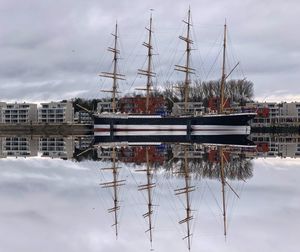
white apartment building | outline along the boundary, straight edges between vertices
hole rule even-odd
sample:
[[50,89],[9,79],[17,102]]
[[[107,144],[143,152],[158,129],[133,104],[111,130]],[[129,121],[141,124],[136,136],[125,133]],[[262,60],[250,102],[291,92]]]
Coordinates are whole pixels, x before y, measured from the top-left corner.
[[264,117],[265,116],[258,116],[254,118],[251,124],[253,126],[264,127],[262,126],[283,125],[300,125],[300,102],[293,102],[289,103],[285,102],[280,103],[270,102],[268,102],[263,103],[250,103],[246,104],[247,109],[252,107],[258,109],[268,109],[268,116]]
[[41,108],[38,109],[38,122],[45,123],[70,123],[74,122],[74,110],[73,106],[71,102],[51,102],[49,103],[41,103]]
[[4,102],[0,102],[0,123],[2,123],[3,114],[2,116],[3,112],[3,108],[7,107],[6,106],[6,103]]
[[202,102],[188,102],[187,105],[187,111],[185,111],[185,103],[183,102],[175,102],[172,109],[172,114],[176,115],[185,114],[183,113],[194,114],[204,114],[205,110],[205,107],[204,107]]
[[4,102],[0,103],[1,114],[0,118],[2,123],[8,123],[6,124],[15,123],[32,123],[37,122],[37,106],[36,104],[26,103],[2,103]]
[[77,112],[76,112],[74,116],[74,120],[76,123],[87,124],[93,124],[93,120],[89,113],[88,113],[84,111],[79,111]]
[[[100,101],[102,102],[98,102],[97,105],[97,112],[101,113],[102,112],[112,112],[112,102],[108,101]],[[117,106],[116,110],[118,111],[118,103],[116,104]]]

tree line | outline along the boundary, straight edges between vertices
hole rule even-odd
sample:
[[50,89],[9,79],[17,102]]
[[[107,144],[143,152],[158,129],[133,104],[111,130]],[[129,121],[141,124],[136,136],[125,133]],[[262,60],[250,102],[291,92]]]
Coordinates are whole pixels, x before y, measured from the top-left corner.
[[[253,82],[243,79],[239,79],[235,80],[230,80],[226,82],[224,93],[225,98],[229,98],[231,102],[234,102],[242,106],[246,104],[245,103],[253,101],[254,93],[254,86]],[[220,95],[220,80],[214,80],[206,81],[196,80],[190,85],[189,90],[189,102],[202,102],[206,106],[208,105],[208,101],[212,98],[218,98]],[[167,82],[163,90],[155,90],[153,95],[162,95],[168,99],[168,106],[172,106],[172,103],[175,102],[183,101],[184,97],[184,82]]]
[[[226,82],[225,88],[224,92],[225,98],[229,98],[231,102],[234,102],[242,106],[246,104],[245,103],[253,101],[254,93],[254,86],[253,82],[243,79],[234,79]],[[196,80],[189,86],[189,102],[202,102],[204,106],[208,106],[208,101],[212,98],[220,96],[220,80],[214,80],[206,81]],[[184,88],[183,90],[184,82],[174,81],[176,82],[166,82],[163,86],[165,87],[161,89],[154,89],[152,93],[153,96],[163,95],[166,99],[168,109],[172,108],[174,102],[184,101]],[[90,110],[96,110],[98,101],[108,101],[112,100],[108,97],[101,99],[96,99],[88,100],[90,99],[75,98],[73,101],[74,105],[78,104]],[[74,106],[75,111],[79,109]],[[134,92],[133,96],[136,95]]]

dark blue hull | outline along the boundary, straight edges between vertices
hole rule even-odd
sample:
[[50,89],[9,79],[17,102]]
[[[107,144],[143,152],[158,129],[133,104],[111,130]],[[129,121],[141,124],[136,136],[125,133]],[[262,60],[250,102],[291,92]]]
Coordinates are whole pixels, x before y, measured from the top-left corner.
[[248,139],[245,137],[250,134],[250,127],[247,122],[252,119],[256,114],[248,114],[216,115],[177,117],[162,117],[155,115],[124,115],[112,114],[96,116],[94,120],[94,134],[96,142],[161,142],[180,143],[187,142],[237,144],[247,145]]
[[101,116],[95,116],[94,121],[95,125],[136,125],[220,125],[241,126],[248,125],[249,120],[253,119],[256,114],[254,113],[242,113],[238,114],[209,115],[201,116],[171,117],[148,116],[138,115],[131,115],[127,117],[121,115],[117,117]]
[[95,144],[102,143],[118,142],[139,143],[149,143],[153,142],[172,143],[188,143],[211,144],[235,145],[251,146],[255,144],[251,141],[244,135],[225,135],[203,136],[168,136],[123,136],[115,137],[111,138],[110,136],[95,136]]

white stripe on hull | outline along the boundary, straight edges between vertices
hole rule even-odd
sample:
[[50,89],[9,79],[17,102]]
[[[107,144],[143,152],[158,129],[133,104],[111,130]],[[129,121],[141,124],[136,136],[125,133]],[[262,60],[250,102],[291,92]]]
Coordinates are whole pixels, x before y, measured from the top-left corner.
[[246,135],[250,134],[250,126],[237,126],[219,125],[193,125],[191,126],[192,130],[191,134],[194,135]]
[[[143,136],[148,135],[175,135],[173,136],[180,135],[187,135],[187,125],[114,125],[114,136],[128,136],[139,135]],[[217,125],[191,125],[191,135],[246,135],[250,134],[250,126],[239,126]],[[95,136],[110,136],[110,125],[94,125],[95,132],[94,133]]]
[[101,124],[94,124],[94,129],[110,129],[110,125],[109,124],[107,125],[102,124],[104,125]]
[[[130,130],[132,131],[116,131],[112,134],[115,136],[166,136],[164,135],[171,136],[182,136],[187,135],[187,132],[185,131],[157,131],[153,130],[149,131],[136,131]],[[110,136],[110,132],[94,132],[94,135],[97,136]]]
[[114,129],[122,129],[127,130],[125,129],[132,130],[136,129],[139,130],[143,130],[141,129],[150,130],[164,130],[168,131],[175,130],[185,130],[187,129],[187,125],[114,125]]

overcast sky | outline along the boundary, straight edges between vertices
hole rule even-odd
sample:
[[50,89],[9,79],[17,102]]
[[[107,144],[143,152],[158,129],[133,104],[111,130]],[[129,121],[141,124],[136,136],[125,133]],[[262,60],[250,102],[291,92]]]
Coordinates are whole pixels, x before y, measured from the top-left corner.
[[148,24],[149,10],[153,8],[155,36],[155,53],[154,66],[158,74],[156,82],[159,86],[166,80],[180,79],[184,76],[173,72],[174,64],[179,64],[183,53],[183,46],[178,37],[183,31],[182,19],[186,18],[188,6],[192,9],[194,47],[193,56],[193,66],[197,71],[196,77],[205,80],[219,76],[220,64],[212,65],[221,47],[222,26],[226,17],[229,28],[229,45],[228,57],[231,68],[236,62],[241,61],[241,67],[232,77],[245,77],[255,83],[255,98],[259,100],[276,101],[286,100],[293,101],[300,100],[299,69],[300,44],[299,27],[300,2],[296,0],[247,0],[243,1],[231,0],[227,1],[193,0],[189,1],[127,0],[88,0],[64,0],[58,1],[42,0],[0,0],[0,101],[45,101],[67,99],[74,97],[101,98],[100,88],[109,88],[109,81],[102,81],[98,75],[101,71],[108,71],[111,64],[110,55],[105,49],[111,45],[112,38],[110,34],[113,30],[117,18],[119,24],[121,53],[120,70],[128,77],[125,82],[119,83],[123,92],[134,91],[131,87],[144,85],[145,80],[139,77],[136,79],[136,69],[142,68],[146,52],[141,43],[146,40],[146,32],[144,28]]

